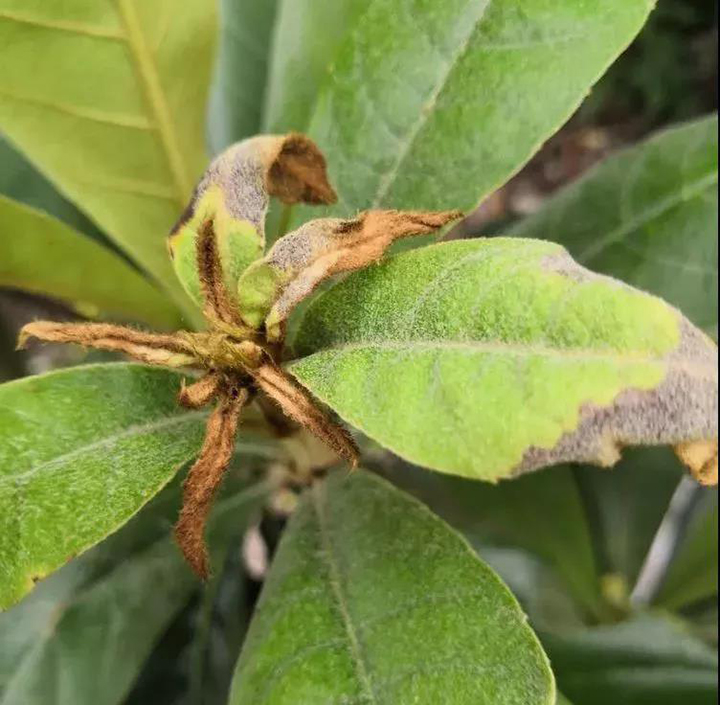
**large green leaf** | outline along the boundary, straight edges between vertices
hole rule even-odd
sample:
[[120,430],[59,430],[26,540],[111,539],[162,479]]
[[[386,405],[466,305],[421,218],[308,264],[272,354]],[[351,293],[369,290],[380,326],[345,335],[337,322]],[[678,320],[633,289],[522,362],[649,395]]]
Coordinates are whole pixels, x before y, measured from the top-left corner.
[[516,481],[494,485],[431,473],[401,462],[387,472],[393,483],[412,493],[466,537],[482,553],[488,546],[505,548],[520,547],[540,557],[560,575],[575,598],[589,611],[598,614],[598,579],[592,542],[582,500],[571,469],[565,466],[522,477]]
[[717,654],[692,636],[682,624],[676,621],[652,615],[638,617],[632,621],[610,626],[605,626],[559,635],[542,635],[543,643],[551,658],[559,687],[574,702],[584,705],[676,705],[715,705],[717,701]]
[[[45,581],[22,603],[0,616],[0,704],[5,705],[45,705],[50,702],[78,705],[115,705],[123,700],[154,645],[173,617],[188,601],[199,584],[169,536],[179,500],[178,486],[174,486],[164,493],[118,533],[63,568]],[[250,514],[264,494],[264,485],[249,486],[239,482],[217,502],[209,528],[210,547],[216,556],[232,539],[236,542]]]
[[[651,0],[591,0],[581,3],[564,0],[535,0],[519,5],[512,0],[445,0],[375,0],[365,3],[361,13],[355,13],[328,67],[307,130],[324,150],[341,200],[332,212],[347,214],[355,209],[376,206],[406,208],[470,208],[515,173],[578,106],[587,91],[641,28],[653,4]],[[314,50],[306,48],[297,60],[309,55]],[[341,3],[350,13],[355,3]],[[312,43],[302,35],[295,42]],[[292,128],[303,129],[306,124],[293,123]],[[332,23],[326,32],[335,33]]]
[[109,243],[91,221],[71,203],[61,195],[45,177],[28,162],[26,158],[5,139],[0,134],[0,194],[45,212],[57,218],[77,230]]
[[274,34],[274,45],[270,65],[264,115],[264,131],[281,132],[292,130],[303,130],[307,128],[319,88],[329,77],[335,55],[346,41],[346,33],[369,3],[368,0],[277,0],[279,7]]
[[205,164],[205,113],[215,31],[215,6],[205,0],[184,1],[181,10],[162,0],[117,0],[98,3],[94,0],[76,0],[71,4],[54,0],[0,0],[0,44],[3,48],[3,70],[0,79],[0,127],[61,191],[92,217],[116,241],[185,303],[189,303],[175,280],[166,252],[164,237],[189,198],[194,183]]
[[308,492],[290,522],[276,554],[236,670],[230,701],[231,705],[336,702],[459,704],[485,702],[497,705],[555,703],[555,690],[549,666],[516,601],[493,572],[474,556],[469,546],[430,511],[374,476],[358,471],[348,476],[338,473]]
[[647,141],[611,157],[553,198],[535,215],[522,221],[511,233],[518,236],[547,238],[562,243],[581,264],[622,279],[661,296],[680,308],[696,324],[711,332],[717,329],[718,301],[717,261],[718,255],[718,116],[713,116],[660,132]]
[[699,505],[693,513],[685,535],[671,564],[665,581],[657,598],[658,603],[673,609],[690,605],[701,600],[712,598],[717,599],[718,587],[718,498],[716,489],[705,489]]
[[683,438],[717,437],[717,346],[663,301],[578,266],[560,246],[544,241],[501,238],[447,243],[399,255],[374,268],[353,274],[310,305],[295,341],[300,358],[289,369],[322,400],[363,432],[408,460],[449,473],[490,480],[560,462],[579,461],[608,465],[618,459],[618,444],[677,443]]
[[170,480],[181,465],[197,451],[203,434],[204,418],[202,413],[184,411],[175,403],[182,376],[177,373],[130,364],[107,364],[73,368],[0,385],[0,608],[9,606],[32,588],[33,583],[94,544],[122,525]]
[[169,299],[145,278],[117,255],[61,222],[41,212],[0,195],[0,286],[10,286],[66,300],[88,314],[103,312],[127,319],[142,320],[161,327],[179,327],[179,314]]
[[211,146],[214,152],[220,151],[233,142],[261,132],[261,123],[267,79],[268,63],[272,47],[272,36],[278,0],[220,0],[221,31],[216,74],[210,101],[209,124]]

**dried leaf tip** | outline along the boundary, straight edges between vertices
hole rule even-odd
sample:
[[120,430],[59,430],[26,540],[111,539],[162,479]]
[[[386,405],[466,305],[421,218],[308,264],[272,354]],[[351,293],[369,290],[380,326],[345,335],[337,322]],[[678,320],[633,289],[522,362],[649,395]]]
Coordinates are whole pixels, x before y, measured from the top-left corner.
[[238,296],[241,317],[249,326],[259,326],[264,320],[268,340],[275,341],[282,337],[284,323],[294,308],[315,290],[320,283],[331,276],[360,269],[378,261],[394,241],[401,238],[428,234],[461,217],[463,212],[456,210],[435,212],[428,211],[369,210],[350,220],[330,218],[312,220],[280,239],[265,257],[249,267],[240,279]]
[[236,434],[240,413],[249,396],[245,389],[238,389],[234,393],[227,389],[222,403],[214,410],[208,421],[205,438],[200,453],[188,474],[183,486],[183,503],[178,522],[175,527],[175,538],[185,558],[197,575],[203,579],[208,578],[210,562],[204,535],[207,520],[213,500],[233,455]]
[[679,444],[674,447],[675,453],[684,465],[686,465],[697,482],[706,486],[713,486],[718,484],[718,440],[696,440]]
[[276,154],[267,172],[267,187],[270,194],[277,197],[285,204],[292,204],[300,202],[311,204],[331,204],[336,202],[337,196],[327,177],[327,165],[324,157],[315,143],[303,134],[291,133],[279,139]]

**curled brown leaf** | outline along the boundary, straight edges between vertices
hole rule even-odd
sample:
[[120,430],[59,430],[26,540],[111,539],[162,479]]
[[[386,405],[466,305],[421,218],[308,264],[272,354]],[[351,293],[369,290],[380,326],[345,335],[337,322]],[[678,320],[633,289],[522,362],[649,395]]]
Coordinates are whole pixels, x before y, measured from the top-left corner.
[[91,348],[123,353],[141,362],[175,368],[191,366],[197,362],[197,358],[190,346],[177,336],[148,333],[128,327],[102,323],[60,323],[49,321],[36,321],[26,325],[21,329],[18,341],[18,348],[24,347],[29,339],[34,338],[45,342],[72,343]]
[[[423,211],[372,210],[365,212],[350,220],[332,219],[320,219],[312,220],[278,240],[267,256],[250,267],[240,281],[241,316],[255,324],[259,316],[266,315],[265,326],[269,340],[278,340],[282,335],[283,324],[296,306],[314,291],[319,284],[330,276],[363,268],[379,260],[394,241],[402,238],[428,234],[461,217],[462,213],[456,210],[439,212]],[[272,294],[261,301],[250,294],[244,295],[243,286],[255,290],[268,289]],[[243,301],[248,302],[244,310]]]
[[306,390],[293,381],[289,376],[270,361],[252,372],[252,376],[260,389],[273,401],[278,405],[287,416],[305,427],[334,450],[341,457],[347,460],[353,468],[357,466],[359,451],[353,439],[345,429],[331,420],[319,407]]
[[222,402],[215,409],[208,420],[205,437],[202,448],[183,485],[183,504],[175,530],[176,540],[184,556],[195,572],[204,580],[209,574],[209,558],[204,536],[206,522],[214,497],[232,457],[240,414],[249,396],[246,389],[230,389],[224,394]]

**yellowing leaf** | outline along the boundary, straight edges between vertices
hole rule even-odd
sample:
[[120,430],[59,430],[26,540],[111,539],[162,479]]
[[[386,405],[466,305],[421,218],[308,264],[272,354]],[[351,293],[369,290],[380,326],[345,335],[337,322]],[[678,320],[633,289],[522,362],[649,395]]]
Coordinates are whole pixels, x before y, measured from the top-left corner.
[[179,325],[179,313],[166,296],[118,255],[59,221],[39,211],[0,196],[0,284],[63,299],[86,313],[91,309],[132,320],[139,320],[167,328]]
[[0,0],[0,44],[3,48],[3,69],[0,75],[0,128],[65,194],[74,201],[184,305],[189,303],[174,279],[165,248],[165,235],[184,207],[205,162],[205,112],[215,33],[215,4],[200,0],[187,0],[182,6],[163,0],[77,0],[73,2]]
[[509,238],[445,243],[397,256],[372,269],[353,274],[313,302],[302,321],[295,345],[300,358],[289,369],[315,394],[349,422],[408,460],[452,474],[492,480],[562,462],[614,463],[625,444],[677,444],[684,440],[717,438],[717,345],[665,302],[607,277],[596,275],[576,264],[562,247],[549,242]]

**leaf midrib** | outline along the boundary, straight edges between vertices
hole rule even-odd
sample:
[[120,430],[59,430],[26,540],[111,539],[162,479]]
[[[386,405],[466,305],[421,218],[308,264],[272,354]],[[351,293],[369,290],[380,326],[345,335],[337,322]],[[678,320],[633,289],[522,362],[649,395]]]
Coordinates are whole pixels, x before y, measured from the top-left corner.
[[59,465],[90,452],[104,448],[123,440],[140,436],[148,435],[190,422],[207,415],[207,411],[192,411],[165,417],[154,422],[133,425],[120,432],[102,438],[86,444],[36,465],[21,473],[11,474],[0,476],[0,485],[4,482],[15,482],[29,478],[49,468]]
[[433,113],[431,109],[437,102],[447,85],[451,75],[456,66],[461,62],[469,49],[472,40],[477,30],[484,19],[493,0],[487,1],[480,15],[471,25],[466,35],[452,55],[438,81],[422,104],[417,120],[410,126],[397,150],[396,158],[391,168],[382,175],[378,182],[372,203],[371,208],[378,208],[394,183],[403,163],[407,157],[419,134]]
[[190,193],[192,186],[188,169],[181,150],[172,117],[159,75],[158,67],[147,44],[132,0],[115,0],[117,11],[124,29],[124,37],[129,48],[129,52],[135,67],[137,76],[159,134],[161,143],[169,168],[176,193],[176,199],[182,209]]
[[339,344],[322,348],[294,362],[327,352],[349,352],[366,349],[395,350],[443,350],[448,349],[504,354],[504,355],[557,357],[562,359],[571,358],[593,360],[602,360],[630,364],[638,362],[651,362],[667,364],[669,360],[663,356],[655,356],[643,351],[629,351],[624,353],[595,351],[584,348],[552,348],[540,345],[525,345],[495,341],[409,340],[396,341],[378,340],[370,340]]

